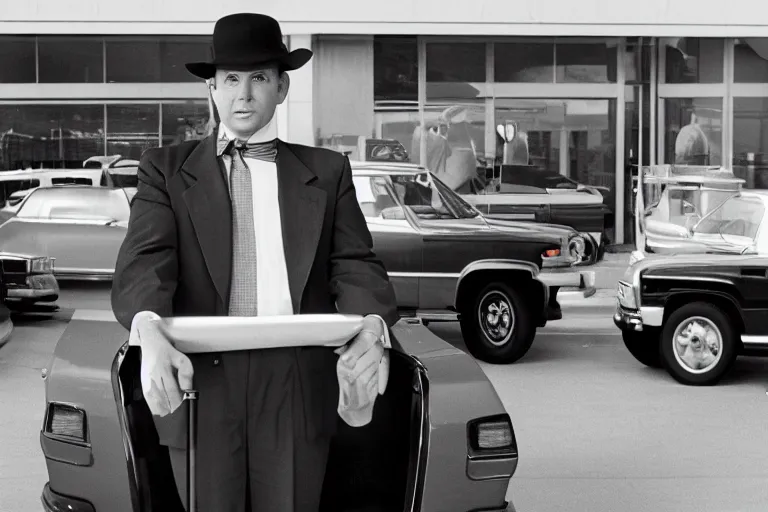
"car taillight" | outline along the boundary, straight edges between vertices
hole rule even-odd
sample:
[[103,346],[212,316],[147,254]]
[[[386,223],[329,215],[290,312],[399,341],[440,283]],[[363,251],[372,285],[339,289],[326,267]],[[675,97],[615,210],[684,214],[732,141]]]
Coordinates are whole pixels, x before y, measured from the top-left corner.
[[560,255],[560,250],[558,249],[548,249],[543,253],[543,257],[548,257],[546,258],[552,257],[556,257]]
[[52,435],[66,438],[81,442],[87,442],[86,421],[86,415],[84,411],[76,407],[70,405],[52,402],[49,406],[45,427],[45,432]]
[[496,454],[517,452],[516,440],[509,415],[502,415],[477,419],[470,423],[468,431],[470,447],[472,451],[478,454],[483,453]]

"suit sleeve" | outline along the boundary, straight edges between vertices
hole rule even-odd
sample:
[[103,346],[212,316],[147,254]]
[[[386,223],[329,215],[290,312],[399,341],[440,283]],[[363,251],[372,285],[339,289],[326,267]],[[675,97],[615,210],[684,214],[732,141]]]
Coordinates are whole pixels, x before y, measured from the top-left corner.
[[345,157],[340,179],[336,201],[330,264],[330,276],[331,292],[336,297],[337,310],[342,314],[379,315],[388,327],[392,327],[399,319],[394,291],[383,263],[377,258],[373,251],[373,240],[356,197],[349,160]]
[[135,315],[143,311],[151,312],[160,316],[171,316],[173,298],[177,285],[178,267],[176,222],[166,188],[164,175],[151,162],[151,150],[144,153],[138,168],[138,187],[132,202],[127,234],[118,253],[111,295],[112,309],[119,323],[130,330]]

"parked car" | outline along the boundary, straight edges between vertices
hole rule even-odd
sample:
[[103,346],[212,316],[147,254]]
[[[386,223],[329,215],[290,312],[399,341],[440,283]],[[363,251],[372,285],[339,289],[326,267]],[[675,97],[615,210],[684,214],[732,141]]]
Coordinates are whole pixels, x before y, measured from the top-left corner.
[[[633,253],[630,266],[618,284],[617,295],[618,303],[614,321],[621,331],[627,349],[641,363],[654,367],[663,366],[679,382],[691,385],[714,385],[728,372],[738,355],[766,355],[768,348],[768,304],[765,299],[768,286],[768,192],[730,190],[719,204],[714,200],[708,209],[707,194],[722,196],[723,191],[715,186],[721,178],[702,176],[697,187],[692,187],[690,177],[685,176],[686,189],[699,199],[688,205],[682,204],[675,224],[675,216],[655,210],[668,208],[666,201],[655,201],[646,209],[641,195],[638,200],[639,211],[644,212],[639,227],[640,250]],[[676,242],[667,235],[686,222],[685,211],[693,207],[710,212],[683,231],[686,239]],[[660,181],[649,181],[674,191],[675,176],[671,175]],[[647,224],[647,220],[667,218],[651,229]]]
[[40,187],[31,191],[19,206],[16,214],[0,226],[0,251],[27,254],[44,254],[56,259],[54,274],[58,280],[72,279],[81,280],[111,280],[113,273],[118,251],[126,233],[130,212],[129,196],[124,189],[81,185],[68,185],[64,186]]
[[10,338],[13,332],[14,325],[11,316],[11,311],[5,304],[7,290],[4,276],[0,273],[0,347],[6,343]]
[[[397,511],[439,510],[462,511],[515,511],[505,498],[518,462],[517,442],[511,420],[487,376],[472,358],[439,338],[415,320],[403,319],[393,327],[390,375],[386,392],[377,399],[371,424],[354,429],[339,420],[339,430],[333,441],[324,485],[322,511],[339,512],[366,510]],[[108,311],[99,316],[74,315],[57,344],[50,364],[44,369],[46,404],[40,439],[49,477],[41,494],[44,511],[113,512],[182,511],[166,447],[161,446],[140,386],[140,349],[126,344],[127,333]],[[299,350],[333,350],[329,348],[303,348]],[[220,335],[227,338],[226,327]]]
[[509,221],[490,221],[427,170],[414,164],[353,162],[353,180],[358,200],[373,237],[375,251],[385,264],[395,288],[398,303],[404,316],[416,315],[427,321],[459,321],[467,348],[476,358],[493,363],[511,363],[522,357],[532,345],[537,328],[563,316],[556,298],[560,287],[570,286],[584,290],[594,287],[594,272],[580,269],[578,265],[584,262],[584,239],[571,228]]
[[58,282],[53,274],[54,260],[47,256],[35,256],[6,252],[0,252],[0,264],[2,268],[2,302],[12,307],[25,306],[38,303],[51,303],[59,299],[59,287]]
[[605,203],[609,195],[604,187],[582,185],[558,173],[539,168],[532,165],[502,165],[487,169],[486,174],[485,188],[462,193],[462,198],[473,205],[488,218],[558,224],[573,228],[586,239],[588,252],[593,262],[602,260],[605,251],[606,241],[606,230],[613,226],[613,217],[611,205]]

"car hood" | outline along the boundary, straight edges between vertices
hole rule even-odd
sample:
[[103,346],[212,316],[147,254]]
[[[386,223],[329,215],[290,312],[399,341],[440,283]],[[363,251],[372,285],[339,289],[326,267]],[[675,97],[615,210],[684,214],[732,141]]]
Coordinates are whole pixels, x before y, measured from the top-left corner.
[[768,255],[750,255],[728,254],[700,253],[683,253],[648,254],[628,268],[624,276],[624,280],[631,279],[635,272],[641,272],[646,269],[662,267],[667,268],[695,267],[719,265],[743,265],[768,266]]
[[54,268],[58,271],[69,269],[84,271],[114,270],[118,252],[127,231],[126,227],[101,225],[94,223],[86,224],[38,222],[22,221],[15,218],[0,226],[0,251],[49,256],[55,258]]
[[569,228],[552,225],[488,219],[480,216],[469,219],[441,220],[419,220],[420,226],[431,236],[456,236],[477,237],[485,240],[490,238],[500,240],[541,242],[560,243],[569,236],[569,232],[576,232]]

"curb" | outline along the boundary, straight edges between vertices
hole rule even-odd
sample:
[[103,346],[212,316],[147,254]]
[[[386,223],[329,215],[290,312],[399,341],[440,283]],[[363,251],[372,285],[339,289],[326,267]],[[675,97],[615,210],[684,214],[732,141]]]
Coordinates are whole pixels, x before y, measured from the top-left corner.
[[616,306],[616,298],[613,296],[598,296],[584,297],[580,292],[560,292],[557,297],[561,307],[566,307],[570,308],[574,307],[593,308],[612,308]]

